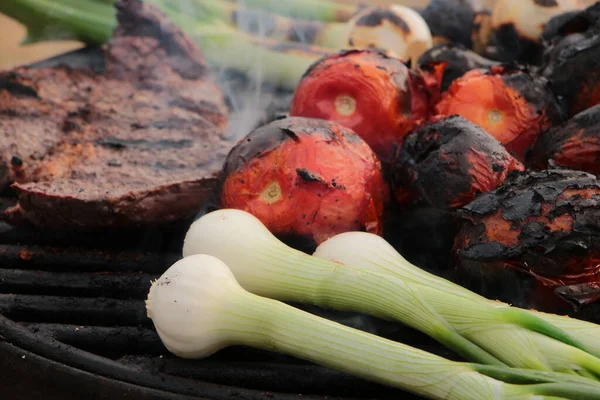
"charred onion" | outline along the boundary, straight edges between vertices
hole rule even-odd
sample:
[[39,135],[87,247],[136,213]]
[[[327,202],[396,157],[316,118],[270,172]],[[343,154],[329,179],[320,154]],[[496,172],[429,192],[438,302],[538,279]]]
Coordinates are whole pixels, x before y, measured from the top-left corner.
[[497,0],[492,11],[488,37],[483,39],[485,44],[484,54],[492,59],[502,61],[519,61],[537,65],[541,60],[542,50],[541,37],[546,24],[553,17],[569,11],[584,9],[582,0]]
[[338,44],[335,48],[372,49],[378,49],[390,56],[398,58],[403,61],[415,61],[424,52],[432,46],[433,42],[429,26],[419,13],[412,9],[401,5],[392,5],[387,7],[368,7],[356,14],[348,23],[350,29],[347,41]]

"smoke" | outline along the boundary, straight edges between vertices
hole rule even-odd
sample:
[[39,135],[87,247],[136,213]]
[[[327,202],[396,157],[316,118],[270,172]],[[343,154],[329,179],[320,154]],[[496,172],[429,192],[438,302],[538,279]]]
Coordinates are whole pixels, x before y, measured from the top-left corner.
[[[243,74],[226,69],[215,71],[219,83],[226,97],[230,112],[229,122],[227,134],[231,140],[237,141],[259,126],[269,122],[281,113],[287,112],[291,98],[291,93],[283,92],[270,85],[265,75],[264,66],[265,61],[261,54],[254,54],[250,52],[238,55],[246,58],[245,62],[251,67]],[[266,37],[268,32],[272,29],[272,21],[267,18],[254,18],[250,20],[247,14],[239,13],[236,22],[240,30],[245,31],[251,30],[253,35]],[[238,0],[237,5],[245,6],[244,0]]]

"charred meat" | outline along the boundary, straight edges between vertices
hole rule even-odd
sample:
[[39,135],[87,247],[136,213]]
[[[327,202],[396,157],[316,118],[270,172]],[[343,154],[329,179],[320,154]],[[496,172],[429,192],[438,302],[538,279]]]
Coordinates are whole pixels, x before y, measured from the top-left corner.
[[516,287],[526,288],[525,305],[548,311],[564,311],[561,306],[569,304],[576,308],[600,300],[600,181],[593,175],[578,171],[554,169],[537,172],[517,173],[510,176],[503,185],[494,191],[483,194],[460,210],[461,228],[455,242],[454,251],[458,261],[458,273],[462,280],[474,282],[475,288],[494,287],[498,296],[504,294],[513,302],[516,296],[511,291]]
[[538,169],[544,169],[548,167],[548,162],[551,160],[561,167],[589,172],[600,176],[600,105],[596,105],[576,115],[565,123],[552,128],[541,134],[533,150],[531,164]]
[[69,228],[93,228],[161,224],[193,216],[217,183],[222,165],[230,145],[223,136],[227,112],[220,89],[211,82],[201,51],[182,32],[151,6],[136,0],[124,0],[117,3],[119,25],[104,52],[105,70],[100,74],[90,70],[78,70],[65,67],[35,69],[26,67],[0,73],[0,180],[4,188],[11,183],[18,197],[18,204],[4,213],[4,217],[14,224],[26,222],[42,226]]

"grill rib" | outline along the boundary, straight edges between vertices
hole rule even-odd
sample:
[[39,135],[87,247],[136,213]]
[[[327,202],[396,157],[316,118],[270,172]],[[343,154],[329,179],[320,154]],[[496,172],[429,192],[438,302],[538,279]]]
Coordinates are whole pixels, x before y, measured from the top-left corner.
[[0,269],[0,292],[42,295],[59,295],[67,292],[73,296],[84,297],[106,297],[118,299],[143,299],[149,291],[151,280],[158,278],[159,274],[129,273],[89,273],[85,274],[77,273],[59,273],[44,271],[36,271],[13,269]]
[[123,326],[115,327],[70,325],[51,323],[22,323],[34,333],[38,333],[52,337],[61,342],[90,352],[112,356],[126,354],[135,354],[158,355],[165,353],[165,349],[156,332],[152,328]]
[[149,273],[156,272],[160,273],[182,256],[174,253],[149,253],[137,251],[124,251],[120,252],[95,250],[75,248],[68,248],[33,246],[28,246],[0,244],[0,268],[39,269],[40,267],[56,271],[75,271],[79,272],[106,271],[116,271],[120,272],[137,271]]
[[143,300],[121,300],[102,298],[90,298],[28,295],[0,294],[0,314],[17,321],[38,322],[51,322],[71,324],[114,326],[129,326],[148,325],[152,322],[147,318]]

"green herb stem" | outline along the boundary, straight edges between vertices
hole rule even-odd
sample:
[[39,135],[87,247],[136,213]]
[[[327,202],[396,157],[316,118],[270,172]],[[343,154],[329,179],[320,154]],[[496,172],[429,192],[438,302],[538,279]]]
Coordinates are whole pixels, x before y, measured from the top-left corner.
[[357,11],[357,7],[352,6],[325,0],[238,0],[227,0],[236,3],[240,3],[247,7],[263,9],[281,15],[295,18],[324,21],[325,22],[344,22],[350,19]]
[[548,399],[555,398],[600,399],[600,385],[593,381],[564,374],[532,371],[454,362],[408,346],[353,329],[299,310],[279,302],[246,293],[243,298],[236,302],[239,308],[235,315],[229,316],[237,321],[244,321],[244,338],[239,339],[240,343],[268,350],[291,355],[358,376],[368,380],[403,389],[431,399],[483,400],[492,399]]

